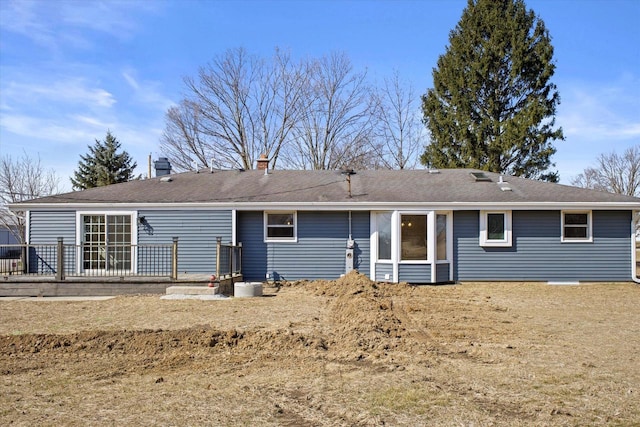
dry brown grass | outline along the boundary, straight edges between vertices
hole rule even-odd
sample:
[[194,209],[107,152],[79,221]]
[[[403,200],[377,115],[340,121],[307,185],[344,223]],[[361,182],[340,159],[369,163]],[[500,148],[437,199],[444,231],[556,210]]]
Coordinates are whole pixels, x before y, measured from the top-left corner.
[[430,287],[372,284],[362,276],[352,275],[337,282],[310,282],[265,289],[266,298],[209,301],[187,300],[160,300],[158,296],[121,297],[101,302],[0,302],[0,425],[287,425],[292,426],[385,425],[502,425],[506,426],[557,425],[640,425],[640,334],[639,286],[631,284],[560,286],[526,283],[485,283]]

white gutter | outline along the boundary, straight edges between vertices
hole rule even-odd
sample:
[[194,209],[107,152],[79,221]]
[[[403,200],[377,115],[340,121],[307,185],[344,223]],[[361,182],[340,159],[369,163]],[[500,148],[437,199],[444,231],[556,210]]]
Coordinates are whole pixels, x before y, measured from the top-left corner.
[[35,210],[46,209],[65,210],[74,209],[93,210],[116,209],[173,209],[177,208],[190,209],[216,209],[273,210],[276,206],[278,210],[351,210],[355,211],[388,210],[483,210],[498,209],[521,210],[560,210],[583,209],[616,210],[640,210],[640,202],[519,202],[499,203],[477,202],[384,202],[273,202],[203,202],[191,203],[187,202],[155,203],[107,203],[75,202],[73,203],[17,203],[8,205],[10,209],[21,210]]

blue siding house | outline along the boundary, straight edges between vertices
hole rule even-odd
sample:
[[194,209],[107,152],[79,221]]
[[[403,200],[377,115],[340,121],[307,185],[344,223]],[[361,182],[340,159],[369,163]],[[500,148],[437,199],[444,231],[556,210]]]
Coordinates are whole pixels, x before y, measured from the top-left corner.
[[[182,273],[211,274],[216,257],[216,239],[242,245],[242,275],[249,281],[316,279],[334,279],[354,268],[376,281],[423,283],[478,281],[637,281],[634,218],[640,211],[640,199],[631,197],[467,169],[431,170],[305,171],[269,170],[267,166],[256,170],[202,170],[174,174],[42,198],[11,205],[12,209],[27,212],[27,243],[54,243],[58,237],[75,244],[118,241],[133,245],[169,243],[176,236],[179,240],[178,270]],[[145,262],[124,251],[120,265],[140,275],[145,273]],[[91,254],[82,254],[81,268],[100,268],[92,264]]]

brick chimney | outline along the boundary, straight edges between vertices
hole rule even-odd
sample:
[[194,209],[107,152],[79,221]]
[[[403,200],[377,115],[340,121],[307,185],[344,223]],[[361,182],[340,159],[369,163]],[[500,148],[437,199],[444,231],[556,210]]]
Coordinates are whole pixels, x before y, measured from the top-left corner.
[[269,160],[265,154],[261,154],[258,160],[257,161],[257,169],[260,170],[264,170],[266,175],[268,171],[269,164]]

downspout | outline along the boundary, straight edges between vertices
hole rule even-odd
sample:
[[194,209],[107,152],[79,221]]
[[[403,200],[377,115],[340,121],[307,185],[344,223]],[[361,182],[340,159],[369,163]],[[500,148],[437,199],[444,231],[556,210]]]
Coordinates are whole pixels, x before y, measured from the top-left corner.
[[[637,247],[640,243],[638,239],[636,227],[640,227],[640,211],[632,212],[631,231],[632,260],[632,279],[634,283],[640,284],[640,277],[638,277],[637,270],[638,270],[637,266],[640,261],[638,258],[638,251]],[[637,231],[640,232],[640,230]]]

